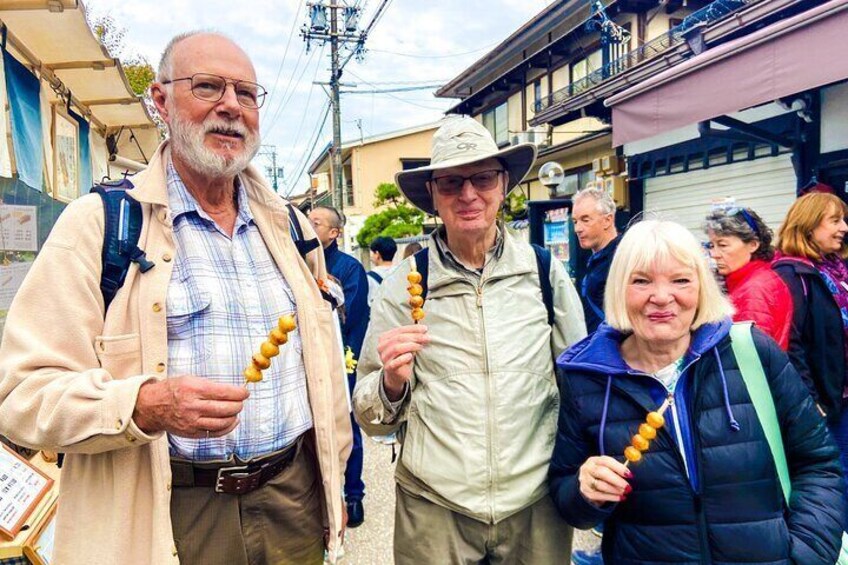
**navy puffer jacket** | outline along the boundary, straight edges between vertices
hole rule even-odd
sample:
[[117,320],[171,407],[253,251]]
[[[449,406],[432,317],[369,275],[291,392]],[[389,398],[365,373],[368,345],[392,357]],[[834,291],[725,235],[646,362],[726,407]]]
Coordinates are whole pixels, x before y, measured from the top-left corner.
[[[704,326],[695,331],[674,396],[678,426],[669,410],[663,427],[640,463],[633,466],[632,491],[625,502],[595,508],[579,493],[578,470],[589,456],[608,455],[623,461],[622,453],[648,412],[660,406],[668,392],[658,380],[628,368],[618,352],[623,335],[603,324],[596,333],[565,352],[558,361],[562,399],[555,450],[550,469],[551,494],[560,512],[574,527],[588,528],[606,519],[602,550],[606,562],[621,565],[670,563],[689,564],[769,563],[834,564],[840,545],[843,483],[837,450],[802,381],[777,344],[756,329],[753,337],[775,400],[792,481],[791,511],[786,509],[772,456],[731,349],[728,322]],[[683,443],[686,462],[673,437],[679,434]]]

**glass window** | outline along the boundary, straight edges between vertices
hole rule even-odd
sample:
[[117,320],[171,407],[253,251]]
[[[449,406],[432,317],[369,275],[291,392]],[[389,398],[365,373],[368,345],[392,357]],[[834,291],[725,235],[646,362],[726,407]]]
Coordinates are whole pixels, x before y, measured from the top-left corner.
[[489,131],[498,145],[509,143],[508,118],[508,105],[505,101],[504,103],[488,111],[483,114],[483,124]]

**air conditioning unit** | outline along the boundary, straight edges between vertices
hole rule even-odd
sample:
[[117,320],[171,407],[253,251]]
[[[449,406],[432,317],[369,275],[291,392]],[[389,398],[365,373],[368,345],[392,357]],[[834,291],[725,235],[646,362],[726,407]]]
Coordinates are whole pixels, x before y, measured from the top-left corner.
[[519,132],[513,135],[511,141],[512,146],[522,143],[532,143],[539,147],[543,147],[548,145],[547,133],[546,128],[541,127],[539,128],[535,128],[527,131]]

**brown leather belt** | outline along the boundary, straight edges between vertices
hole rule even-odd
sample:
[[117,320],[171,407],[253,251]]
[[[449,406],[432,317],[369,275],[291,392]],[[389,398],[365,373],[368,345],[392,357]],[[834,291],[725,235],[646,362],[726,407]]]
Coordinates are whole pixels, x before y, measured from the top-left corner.
[[242,495],[254,491],[279,474],[293,461],[303,437],[303,436],[279,453],[240,464],[235,461],[231,462],[206,464],[171,458],[172,482],[174,487],[213,487],[216,493]]

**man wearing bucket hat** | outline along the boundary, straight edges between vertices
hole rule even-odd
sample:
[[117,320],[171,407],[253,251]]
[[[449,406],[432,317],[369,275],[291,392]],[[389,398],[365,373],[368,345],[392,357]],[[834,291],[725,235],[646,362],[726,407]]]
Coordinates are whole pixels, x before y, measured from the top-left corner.
[[[428,271],[424,322],[413,326],[406,281],[413,262],[405,261],[384,281],[383,290],[372,306],[373,314],[360,361],[354,400],[355,414],[363,430],[371,436],[398,432],[402,447],[396,473],[397,488],[394,545],[396,564],[517,562],[538,564],[568,562],[572,531],[558,516],[547,495],[547,473],[556,430],[558,395],[553,364],[554,356],[587,334],[579,299],[561,264],[551,260],[546,273],[532,247],[509,234],[497,217],[505,198],[534,165],[535,146],[523,144],[499,150],[488,131],[473,118],[450,118],[434,134],[431,165],[396,174],[397,186],[416,207],[441,218],[445,225],[431,235],[427,250],[414,256],[420,270]],[[553,299],[547,305],[541,293],[542,281],[549,281]]]

